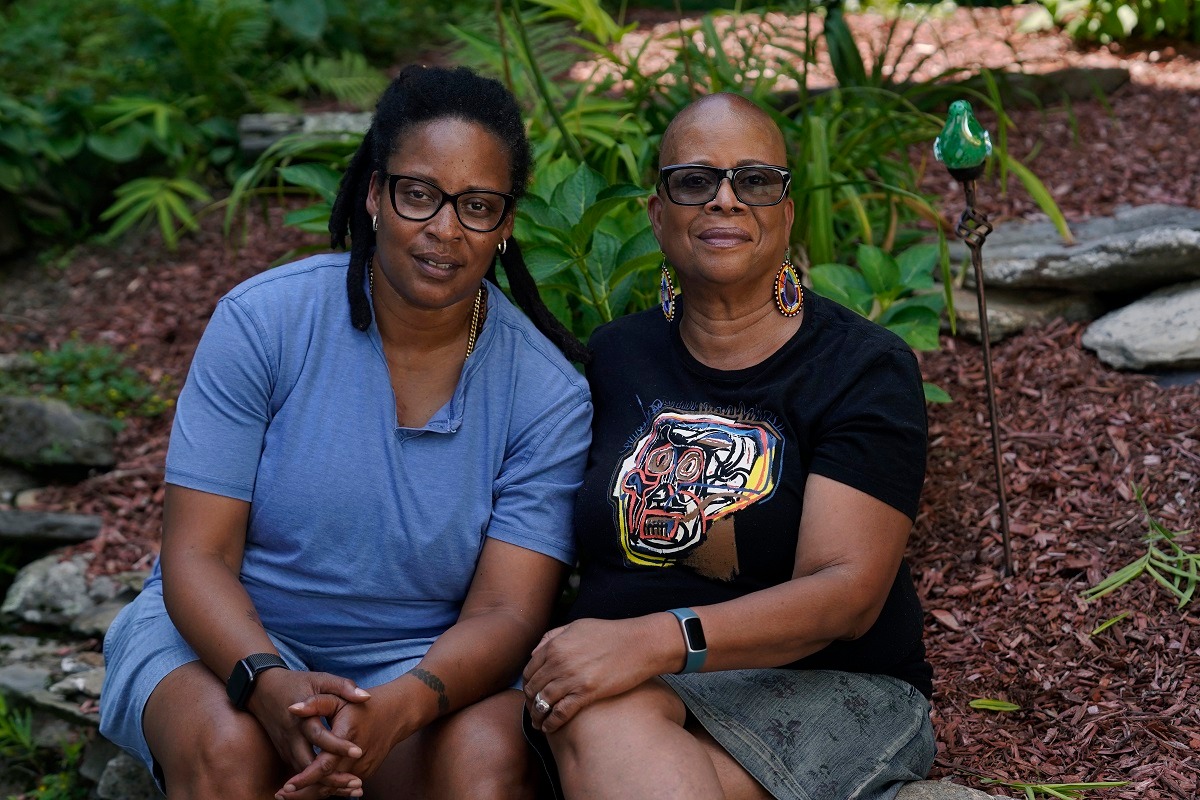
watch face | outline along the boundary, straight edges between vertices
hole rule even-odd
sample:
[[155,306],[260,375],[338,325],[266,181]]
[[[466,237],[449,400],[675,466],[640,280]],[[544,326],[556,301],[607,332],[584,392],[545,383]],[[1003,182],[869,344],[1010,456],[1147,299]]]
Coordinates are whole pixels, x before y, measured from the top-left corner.
[[699,618],[694,617],[682,620],[682,626],[686,636],[689,650],[694,652],[703,651],[707,649],[706,641],[701,622]]
[[239,661],[235,665],[232,673],[227,683],[227,695],[236,708],[243,709],[246,702],[249,698],[250,691],[253,684],[253,677],[249,665],[244,661]]

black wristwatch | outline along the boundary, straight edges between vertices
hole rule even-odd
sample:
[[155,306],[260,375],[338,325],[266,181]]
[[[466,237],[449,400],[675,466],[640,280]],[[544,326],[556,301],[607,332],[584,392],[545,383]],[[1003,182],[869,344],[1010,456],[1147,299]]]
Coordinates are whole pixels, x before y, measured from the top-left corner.
[[258,677],[262,672],[274,668],[281,668],[288,669],[287,664],[277,655],[273,653],[260,653],[251,655],[239,661],[235,665],[226,685],[227,694],[230,700],[237,709],[244,710],[247,703],[254,689]]

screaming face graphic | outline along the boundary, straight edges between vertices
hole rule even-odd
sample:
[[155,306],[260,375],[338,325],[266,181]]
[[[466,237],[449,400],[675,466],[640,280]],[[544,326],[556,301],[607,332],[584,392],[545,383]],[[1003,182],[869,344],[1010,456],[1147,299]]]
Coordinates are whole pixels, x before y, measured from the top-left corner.
[[647,433],[635,443],[629,456],[622,462],[615,477],[612,494],[617,503],[622,547],[630,563],[649,566],[666,566],[677,561],[703,542],[711,523],[772,494],[779,434],[767,423],[747,424],[717,415],[692,415],[666,412],[658,416]]

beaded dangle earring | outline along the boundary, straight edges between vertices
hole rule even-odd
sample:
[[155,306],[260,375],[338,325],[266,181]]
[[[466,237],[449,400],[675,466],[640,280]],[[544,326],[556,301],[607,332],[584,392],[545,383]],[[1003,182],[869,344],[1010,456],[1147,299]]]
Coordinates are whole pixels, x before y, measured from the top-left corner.
[[779,311],[786,317],[793,317],[800,313],[803,306],[803,294],[798,274],[790,259],[790,248],[785,254],[784,260],[777,275],[774,290],[774,300]]
[[675,298],[676,294],[667,263],[664,257],[661,267],[660,294],[660,306],[665,318],[669,321],[672,321],[675,313]]

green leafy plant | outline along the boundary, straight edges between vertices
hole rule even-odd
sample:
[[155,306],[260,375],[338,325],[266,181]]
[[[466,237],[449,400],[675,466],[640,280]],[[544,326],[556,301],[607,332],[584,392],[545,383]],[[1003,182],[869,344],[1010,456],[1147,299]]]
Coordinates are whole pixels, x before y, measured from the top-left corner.
[[1074,38],[1085,41],[1120,42],[1132,39],[1180,38],[1200,43],[1200,4],[1193,0],[1135,0],[1122,2],[1117,0],[1043,0],[1038,4],[1047,10],[1048,16]]
[[56,350],[36,351],[31,354],[33,365],[30,369],[14,373],[0,373],[0,393],[42,396],[60,399],[76,407],[108,416],[118,421],[130,416],[156,416],[173,405],[168,378],[163,378],[153,384],[135,370],[124,365],[124,356],[106,345],[86,344],[70,338]]
[[10,800],[84,800],[88,795],[87,789],[80,785],[77,767],[82,754],[84,741],[63,741],[60,751],[39,747],[34,735],[32,710],[25,708],[16,708],[9,705],[4,695],[0,692],[0,768],[8,779],[21,777],[30,783],[29,790],[17,796],[10,796]]
[[635,309],[644,308],[657,288],[651,278],[661,259],[644,207],[645,190],[629,184],[610,184],[597,171],[562,156],[542,170],[532,190],[518,206],[516,237],[522,242],[525,259],[549,307],[582,339],[595,327]]
[[1147,553],[1113,573],[1094,586],[1081,593],[1085,600],[1096,600],[1111,593],[1146,574],[1171,594],[1178,602],[1178,609],[1186,606],[1193,600],[1200,577],[1200,554],[1187,551],[1177,543],[1177,538],[1190,534],[1191,530],[1171,531],[1152,517],[1144,501],[1142,489],[1135,484],[1134,489],[1136,500],[1142,511],[1149,529],[1143,540],[1147,542]]
[[[932,271],[940,264],[943,274],[943,286],[950,285],[947,249],[944,240],[939,244],[916,244],[902,251],[895,258],[877,246],[862,244],[857,249],[857,268],[839,263],[817,264],[810,268],[810,278],[816,291],[893,331],[915,350],[936,350],[939,346],[940,319],[946,303],[944,290],[935,288]],[[933,402],[946,402],[950,397],[939,387],[925,383],[926,398]]]

